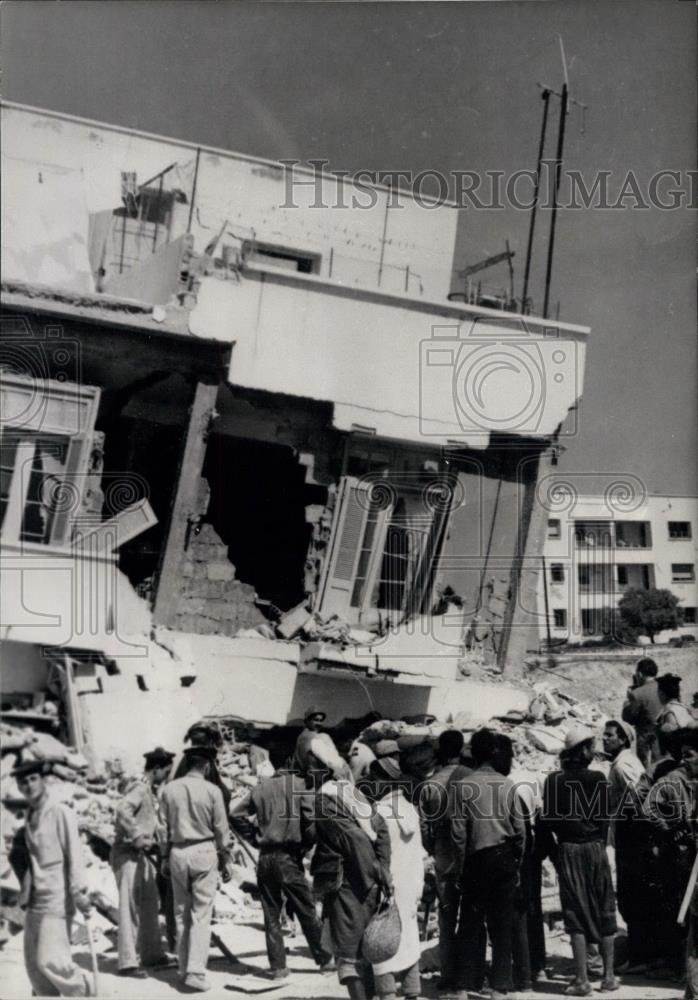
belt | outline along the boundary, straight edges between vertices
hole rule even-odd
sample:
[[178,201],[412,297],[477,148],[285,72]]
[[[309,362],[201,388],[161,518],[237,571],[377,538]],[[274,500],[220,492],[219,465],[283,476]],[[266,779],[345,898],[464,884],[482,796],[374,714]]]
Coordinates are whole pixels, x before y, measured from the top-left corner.
[[185,840],[173,843],[172,847],[185,847],[196,846],[202,844],[215,842],[215,837],[208,837],[206,838]]

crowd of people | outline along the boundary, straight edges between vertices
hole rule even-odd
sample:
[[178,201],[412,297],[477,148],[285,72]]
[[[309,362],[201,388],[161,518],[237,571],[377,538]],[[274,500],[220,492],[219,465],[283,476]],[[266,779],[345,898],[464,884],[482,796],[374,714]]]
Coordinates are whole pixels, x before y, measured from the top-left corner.
[[[438,908],[440,989],[445,997],[486,989],[493,1000],[533,989],[546,967],[541,868],[549,857],[557,873],[562,918],[573,949],[574,974],[564,991],[571,996],[590,996],[595,973],[602,992],[618,991],[621,977],[643,974],[686,981],[686,998],[698,1000],[698,893],[692,898],[698,770],[698,727],[680,699],[679,678],[659,674],[654,661],[642,659],[620,713],[598,734],[577,724],[567,732],[558,767],[540,786],[516,773],[513,741],[504,733],[481,727],[467,741],[460,730],[446,728],[437,739],[413,734],[396,740],[359,738],[343,755],[323,728],[325,713],[312,707],[291,755],[286,746],[256,752],[257,785],[234,803],[215,766],[220,737],[214,725],[198,724],[188,732],[180,755],[157,748],[145,755],[143,776],[129,787],[118,804],[111,860],[119,892],[118,966],[121,976],[146,977],[148,967],[176,966],[183,990],[202,993],[210,988],[206,975],[217,881],[231,879],[233,834],[240,819],[256,824],[257,874],[271,979],[281,981],[289,976],[282,923],[287,912],[298,921],[319,970],[336,973],[351,1000],[393,1000],[400,993],[409,1000],[420,996],[421,906],[425,899],[425,863],[432,874]],[[53,800],[42,761],[19,762],[14,773],[28,807],[26,823],[15,839],[11,860],[24,883],[26,969],[36,996],[88,996],[90,984],[71,958],[69,927],[76,908],[88,915],[91,907],[75,817],[69,807]],[[399,915],[400,935],[389,955],[371,966],[361,949],[368,926],[388,906]],[[623,955],[617,954],[617,909],[627,929]],[[608,845],[614,846],[615,880],[609,858]],[[676,922],[684,901],[685,923]],[[166,915],[164,940],[159,917]]]

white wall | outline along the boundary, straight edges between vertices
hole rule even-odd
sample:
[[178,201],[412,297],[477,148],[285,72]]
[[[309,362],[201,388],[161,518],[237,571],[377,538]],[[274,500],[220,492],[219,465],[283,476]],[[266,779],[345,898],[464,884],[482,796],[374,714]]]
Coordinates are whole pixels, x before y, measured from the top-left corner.
[[[376,429],[378,435],[440,445],[453,438],[473,447],[487,447],[491,430],[541,436],[550,434],[566,419],[568,411],[582,394],[586,338],[572,329],[559,329],[559,337],[520,333],[496,325],[496,320],[455,314],[444,316],[407,301],[370,300],[358,294],[348,294],[316,279],[294,278],[268,273],[234,282],[204,277],[198,301],[190,317],[190,329],[196,334],[234,343],[228,380],[235,385],[335,402],[335,426],[349,431],[353,422]],[[483,411],[467,412],[458,405],[472,398],[468,377],[477,375],[488,356],[524,358],[524,366],[502,368],[499,376],[484,371]],[[432,356],[435,349],[440,354],[438,365]],[[521,414],[508,424],[508,414]]]
[[[385,208],[390,194],[384,189],[373,189],[371,208],[352,207],[353,197],[363,206],[369,202],[366,190],[328,176],[322,182],[321,202],[334,207],[314,208],[316,188],[296,185],[290,199],[284,173],[279,165],[213,149],[204,149],[199,164],[195,213],[192,228],[196,250],[200,253],[228,220],[222,242],[236,246],[238,238],[258,240],[322,254],[322,275],[341,284],[375,288],[379,287],[392,292],[405,290],[406,268],[410,268],[409,293],[446,301],[450,287],[458,212],[450,206],[423,208],[408,196],[398,198],[398,208]],[[151,136],[50,113],[3,107],[3,156],[29,165],[41,163],[82,172],[85,202],[90,213],[121,206],[121,171],[136,171],[139,185],[174,163],[178,165],[165,181],[189,193],[193,187],[196,147],[174,140]],[[296,180],[309,180],[308,176],[298,173]],[[283,208],[288,199],[296,207]],[[5,278],[20,276],[7,272]]]

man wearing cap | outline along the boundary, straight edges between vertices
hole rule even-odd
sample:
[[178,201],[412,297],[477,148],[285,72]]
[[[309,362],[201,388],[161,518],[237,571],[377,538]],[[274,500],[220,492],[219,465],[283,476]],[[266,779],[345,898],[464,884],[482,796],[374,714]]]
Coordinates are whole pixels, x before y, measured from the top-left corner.
[[617,928],[615,898],[606,845],[610,814],[610,785],[602,773],[589,767],[594,758],[594,734],[580,726],[575,726],[566,734],[564,751],[560,754],[561,770],[549,774],[544,783],[541,822],[541,834],[557,870],[561,905],[566,933],[570,935],[576,975],[565,991],[566,996],[590,996],[593,992],[588,976],[588,945],[600,945],[603,963],[602,992],[611,992],[619,989],[614,974],[614,941]]
[[[322,947],[322,929],[317,916],[311,888],[303,868],[303,856],[314,846],[313,797],[299,776],[280,768],[273,776],[263,777],[252,791],[248,799],[243,799],[232,811],[231,816],[246,811],[256,816],[259,833],[260,850],[257,867],[257,882],[262,904],[267,952],[272,978],[279,980],[287,978],[286,952],[281,924],[281,916],[284,898],[293,906],[316,964],[322,969],[329,969],[333,956]],[[282,764],[278,754],[273,751],[273,763]]]
[[168,778],[175,755],[159,747],[145,755],[145,769],[143,777],[132,784],[117,806],[115,821],[115,837],[111,855],[111,862],[119,892],[118,965],[119,975],[143,978],[147,975],[141,966],[153,966],[165,964],[167,959],[162,944],[159,925],[159,895],[157,881],[158,840],[162,840],[163,832],[156,791]]
[[306,711],[304,717],[305,728],[300,733],[297,740],[294,755],[294,766],[299,773],[304,774],[306,769],[310,751],[310,745],[312,741],[321,731],[322,725],[326,718],[326,713],[316,706],[310,706]]
[[230,868],[230,832],[222,792],[209,781],[210,763],[215,757],[215,748],[192,746],[185,750],[188,766],[186,775],[168,783],[161,794],[161,806],[169,847],[169,867],[172,881],[177,938],[179,973],[185,987],[195,991],[206,991],[211,987],[205,977],[210,944],[212,914],[218,879],[219,858],[229,878]]
[[27,801],[28,809],[25,825],[17,834],[11,859],[23,886],[19,905],[27,907],[24,931],[24,960],[34,996],[82,997],[90,995],[86,977],[71,959],[70,928],[76,908],[88,916],[90,905],[81,846],[76,817],[67,805],[54,799],[45,782],[47,765],[40,761],[28,761],[17,766],[13,772],[20,792]]

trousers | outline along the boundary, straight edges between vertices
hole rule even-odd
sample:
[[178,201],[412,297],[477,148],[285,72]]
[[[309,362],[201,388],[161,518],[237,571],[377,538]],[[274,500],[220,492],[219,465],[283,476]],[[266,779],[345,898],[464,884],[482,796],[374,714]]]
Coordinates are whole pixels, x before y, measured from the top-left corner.
[[509,844],[480,850],[466,859],[462,878],[463,892],[458,938],[462,945],[470,975],[477,970],[481,948],[483,921],[486,925],[492,947],[492,966],[490,984],[496,990],[504,992],[510,989],[512,970],[512,937],[517,866],[513,850]]
[[213,842],[172,848],[169,859],[174,901],[174,910],[177,935],[177,950],[180,975],[203,975],[206,969],[210,947],[212,914],[218,881],[218,855]]
[[89,988],[85,976],[72,960],[69,933],[70,922],[66,917],[40,913],[29,909],[26,914],[24,933],[24,955],[25,965],[34,995],[45,997],[89,997]]
[[406,1000],[415,1000],[419,997],[421,990],[419,963],[417,962],[401,973],[390,973],[374,974],[375,992],[380,1000],[397,1000],[397,981],[401,981],[401,991]]
[[294,912],[297,916],[314,959],[319,966],[330,961],[331,955],[322,946],[322,928],[317,916],[310,886],[305,876],[300,858],[295,857],[285,850],[262,851],[258,860],[257,877],[263,910],[267,953],[271,970],[280,970],[286,967],[286,953],[280,921],[284,898],[291,903]]
[[117,845],[112,849],[111,862],[119,893],[118,964],[119,969],[133,968],[141,964],[145,966],[157,963],[164,957],[159,924],[159,897],[156,866],[149,857],[127,845]]
[[456,934],[460,903],[460,896],[456,888],[454,878],[436,875],[436,889],[438,900],[439,942],[440,969],[442,978],[452,985],[456,983],[457,975]]

